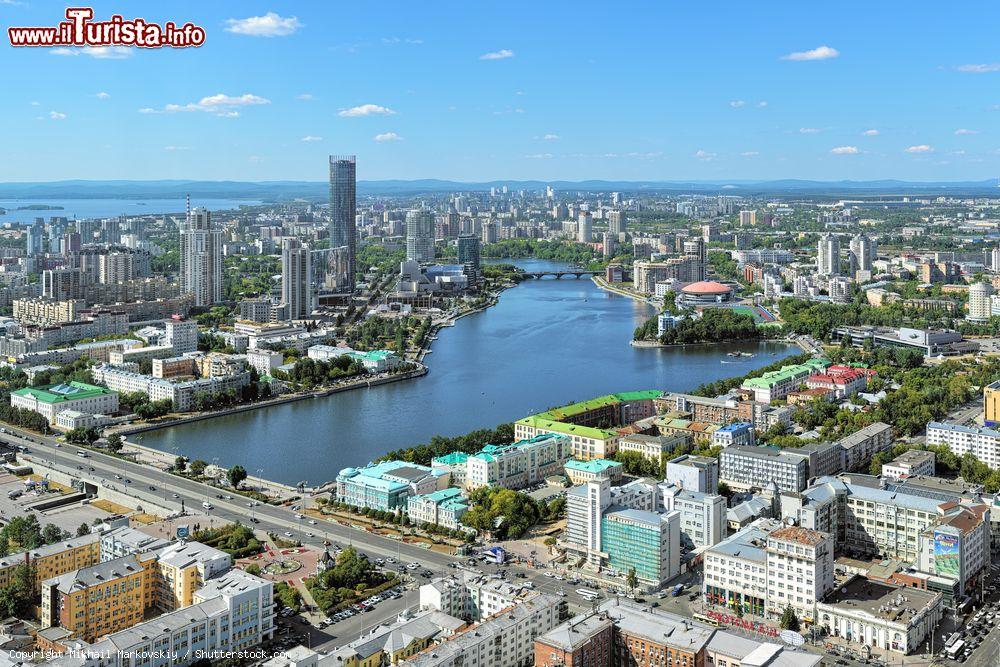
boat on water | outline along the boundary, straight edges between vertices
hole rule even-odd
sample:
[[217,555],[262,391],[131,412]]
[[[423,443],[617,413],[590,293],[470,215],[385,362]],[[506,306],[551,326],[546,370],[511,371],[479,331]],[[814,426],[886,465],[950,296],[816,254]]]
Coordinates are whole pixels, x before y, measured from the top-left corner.
[[737,358],[753,358],[755,355],[752,353],[737,351],[729,352],[728,351],[727,356]]

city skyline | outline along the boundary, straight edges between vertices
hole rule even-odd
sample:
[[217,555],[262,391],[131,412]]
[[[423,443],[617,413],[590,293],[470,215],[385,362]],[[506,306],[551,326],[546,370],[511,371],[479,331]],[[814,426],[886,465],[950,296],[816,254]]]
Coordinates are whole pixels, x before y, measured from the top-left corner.
[[[377,14],[367,7],[221,3],[206,7],[184,1],[143,13],[148,21],[190,21],[206,28],[206,45],[191,49],[3,49],[12,84],[0,119],[15,131],[7,142],[0,182],[75,179],[322,180],[322,162],[329,154],[356,154],[362,157],[358,180],[439,178],[453,180],[640,180],[899,179],[933,181],[982,180],[1000,173],[1000,140],[993,132],[1000,104],[993,79],[1000,75],[1000,62],[987,47],[990,7],[973,18],[954,13],[936,17],[934,40],[916,45],[913,36],[925,27],[922,11],[899,13],[888,7],[626,7],[579,6],[578,11],[514,3],[501,12],[448,3],[417,9],[399,3]],[[53,25],[64,17],[62,4],[6,3],[0,6],[0,21],[7,25]],[[94,16],[104,19],[117,9],[99,3]]]

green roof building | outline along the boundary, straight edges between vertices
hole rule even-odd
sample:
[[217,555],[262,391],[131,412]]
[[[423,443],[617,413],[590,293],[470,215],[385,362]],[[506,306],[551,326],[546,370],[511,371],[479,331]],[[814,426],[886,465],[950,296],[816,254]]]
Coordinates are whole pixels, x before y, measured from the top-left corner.
[[61,411],[72,410],[87,414],[111,414],[118,411],[118,394],[106,388],[75,381],[36,387],[26,387],[12,392],[10,399],[12,407],[29,410],[43,415],[50,424],[54,424],[56,415]]

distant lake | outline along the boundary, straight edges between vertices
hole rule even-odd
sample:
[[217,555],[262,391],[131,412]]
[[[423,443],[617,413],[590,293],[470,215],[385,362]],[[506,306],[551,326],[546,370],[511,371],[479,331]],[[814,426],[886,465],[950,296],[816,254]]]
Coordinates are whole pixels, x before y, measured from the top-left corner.
[[[0,223],[31,223],[37,217],[49,218],[58,216],[74,219],[115,217],[121,215],[131,216],[150,215],[169,213],[182,213],[185,209],[185,199],[172,199],[0,199],[0,208],[7,212],[0,216]],[[260,201],[251,200],[207,199],[192,198],[191,207],[204,207],[211,211],[237,209],[242,205],[258,205]],[[62,210],[13,210],[18,208],[33,205],[60,206]]]

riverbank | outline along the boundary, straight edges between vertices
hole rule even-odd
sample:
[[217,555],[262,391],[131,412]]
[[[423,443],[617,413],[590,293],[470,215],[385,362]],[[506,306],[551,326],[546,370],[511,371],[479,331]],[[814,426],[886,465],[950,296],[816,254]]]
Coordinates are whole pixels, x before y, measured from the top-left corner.
[[799,342],[783,339],[754,338],[756,339],[743,339],[708,341],[703,341],[688,343],[663,344],[656,341],[642,340],[631,340],[630,345],[636,348],[659,349],[681,348],[690,347],[718,345],[729,345],[763,343],[773,343],[791,345],[797,345]]
[[654,297],[648,297],[623,288],[618,288],[609,283],[602,277],[598,275],[591,276],[591,281],[600,289],[623,296],[655,306],[660,306],[659,300]]
[[421,363],[419,368],[402,373],[385,376],[373,379],[367,378],[336,387],[284,395],[263,401],[231,407],[211,412],[192,414],[173,418],[169,416],[158,422],[145,422],[116,429],[109,429],[109,433],[116,432],[125,437],[136,434],[168,428],[173,426],[207,420],[305,400],[327,397],[338,393],[417,378],[427,374],[428,368]]

